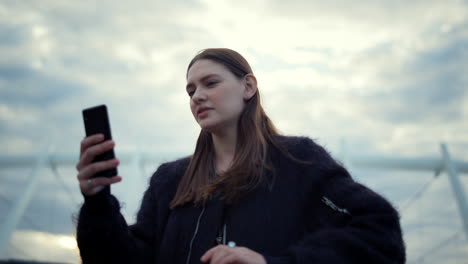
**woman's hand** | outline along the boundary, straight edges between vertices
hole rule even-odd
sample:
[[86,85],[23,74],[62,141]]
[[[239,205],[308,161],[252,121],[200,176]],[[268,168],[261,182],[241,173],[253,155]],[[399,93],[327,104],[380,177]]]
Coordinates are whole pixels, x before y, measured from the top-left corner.
[[78,173],[77,177],[79,182],[80,189],[83,194],[87,196],[93,195],[102,190],[105,186],[120,182],[122,178],[119,176],[115,176],[110,178],[104,177],[91,178],[98,172],[117,167],[120,162],[116,159],[92,163],[93,159],[98,155],[110,150],[114,148],[115,144],[112,140],[104,141],[104,137],[101,133],[84,138],[81,142],[80,155],[79,163],[76,166]]
[[206,263],[215,264],[267,264],[265,258],[260,254],[254,251],[244,247],[230,247],[223,245],[219,245],[208,250],[201,258],[201,261]]

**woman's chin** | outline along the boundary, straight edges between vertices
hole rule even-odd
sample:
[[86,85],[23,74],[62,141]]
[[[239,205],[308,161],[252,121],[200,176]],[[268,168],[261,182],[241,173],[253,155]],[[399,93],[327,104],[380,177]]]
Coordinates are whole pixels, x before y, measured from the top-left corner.
[[226,134],[229,130],[233,129],[237,132],[237,124],[238,120],[229,122],[222,120],[223,121],[216,120],[216,122],[213,122],[213,120],[197,120],[200,127],[203,130],[213,134],[220,134],[218,135]]
[[205,131],[211,133],[215,133],[219,132],[221,126],[212,123],[204,122],[199,122],[200,128]]
[[214,125],[207,122],[205,122],[201,121],[203,122],[198,122],[201,129],[208,132],[213,132],[211,131],[215,130],[215,126]]

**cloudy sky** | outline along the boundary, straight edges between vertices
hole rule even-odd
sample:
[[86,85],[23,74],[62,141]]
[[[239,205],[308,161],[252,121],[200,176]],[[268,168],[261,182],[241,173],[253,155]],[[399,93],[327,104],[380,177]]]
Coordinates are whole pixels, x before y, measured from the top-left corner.
[[[156,0],[122,1],[38,1],[5,0],[0,2],[0,144],[3,156],[37,155],[46,149],[51,152],[77,155],[79,142],[84,135],[81,114],[83,108],[104,103],[108,105],[114,138],[117,142],[116,152],[160,153],[160,160],[192,152],[199,129],[190,114],[188,97],[185,92],[185,72],[188,62],[199,50],[209,47],[227,47],[237,50],[249,60],[255,72],[266,111],[283,134],[310,136],[337,155],[340,151],[340,142],[346,142],[348,155],[388,155],[400,157],[440,157],[439,143],[446,142],[453,157],[468,162],[468,1],[445,0],[407,1],[307,1],[303,0],[169,1]],[[456,263],[468,257],[467,239],[463,237],[460,219],[446,175],[434,178],[432,172],[378,171],[356,170],[356,178],[381,192],[401,209],[409,262]],[[72,214],[77,211],[82,200],[76,186],[73,166],[62,166],[55,171],[45,170],[32,202],[12,238],[8,257],[76,262],[76,252],[70,236],[73,232]],[[30,168],[0,168],[0,210],[7,213],[23,183],[28,181]],[[155,162],[146,165],[141,176],[123,182],[114,189],[127,204],[126,217],[131,222],[147,178],[156,166]],[[41,241],[52,238],[64,251],[45,249]],[[427,183],[426,191],[411,203],[412,196]],[[132,175],[135,168],[123,166],[120,172]],[[468,183],[465,174],[462,178],[466,190]]]

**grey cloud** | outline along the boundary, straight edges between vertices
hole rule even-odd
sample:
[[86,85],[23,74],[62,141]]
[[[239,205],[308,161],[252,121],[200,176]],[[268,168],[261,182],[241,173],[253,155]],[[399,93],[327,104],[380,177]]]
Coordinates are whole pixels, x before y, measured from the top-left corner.
[[27,41],[29,41],[30,38],[28,30],[28,26],[24,25],[6,24],[1,26],[0,29],[0,46],[15,46],[20,45]]
[[[165,20],[170,14],[185,15],[176,8],[182,3],[167,5],[149,1],[147,6],[109,2],[93,7],[88,3],[65,3],[61,5],[49,5],[42,3],[37,6],[18,1],[10,3],[11,14],[20,13],[26,10],[39,16],[36,22],[47,29],[47,37],[56,45],[51,53],[41,58],[44,64],[42,70],[36,70],[27,65],[32,58],[30,53],[23,53],[23,58],[14,64],[0,66],[0,77],[3,81],[0,92],[1,97],[0,102],[21,112],[21,108],[26,108],[37,116],[27,124],[1,123],[0,127],[2,131],[1,142],[8,142],[12,135],[20,136],[33,145],[48,135],[54,135],[53,141],[62,143],[60,147],[73,150],[83,133],[82,122],[79,117],[81,109],[95,104],[108,103],[113,111],[112,121],[116,129],[116,134],[131,140],[137,136],[141,136],[155,140],[155,148],[160,147],[164,148],[175,147],[170,142],[181,141],[173,138],[173,131],[178,128],[168,129],[162,110],[160,116],[154,116],[158,137],[154,136],[155,132],[144,119],[140,118],[140,114],[149,108],[172,109],[166,99],[174,92],[174,82],[168,82],[152,87],[138,83],[134,74],[144,71],[143,66],[136,64],[129,68],[126,60],[115,57],[111,48],[121,40],[135,43],[137,49],[148,56],[148,52],[160,49],[162,55],[169,45],[180,45],[183,41],[198,35],[203,35],[202,31],[194,26],[181,26]],[[34,21],[27,20],[27,24],[4,31],[17,30],[18,51],[27,50],[31,44],[30,34]],[[97,93],[104,87],[125,90],[131,97],[110,97]],[[154,90],[161,89],[165,90],[165,97],[141,96],[148,88]],[[173,53],[174,61],[183,57],[185,62],[195,50]],[[83,76],[98,80],[93,83],[79,81]],[[139,13],[139,19],[130,19],[132,12]],[[170,65],[159,65],[161,73],[166,70],[163,66],[170,68]],[[16,152],[12,148],[6,147],[8,152]],[[185,7],[181,10],[190,10],[191,5]],[[109,12],[99,13],[107,7]],[[119,12],[111,12],[115,6]],[[142,130],[134,127],[147,127]],[[151,32],[159,37],[154,37]],[[68,135],[68,139],[63,136]]]
[[[468,85],[468,82],[464,76],[466,59],[468,59],[468,50],[464,41],[457,41],[448,46],[446,46],[420,54],[416,54],[415,59],[396,72],[383,77],[382,83],[386,82],[390,85],[389,89],[373,91],[358,100],[364,108],[366,113],[372,113],[375,118],[382,118],[391,122],[439,122],[460,120],[464,118],[463,107]],[[391,84],[395,79],[406,80],[405,82],[396,81],[397,86]]]
[[[65,128],[68,129],[71,119],[69,113],[70,110],[63,111],[61,104],[68,101],[68,107],[80,102],[90,88],[82,83],[44,72],[35,70],[23,65],[2,65],[0,68],[0,104],[2,108],[6,110],[1,117],[0,129],[2,132],[0,139],[6,153],[14,153],[20,150],[13,146],[14,139],[26,142],[35,148],[40,148],[43,141],[47,138],[52,140],[59,135],[59,131]],[[79,107],[75,114],[79,116]],[[68,137],[74,133],[69,133]],[[34,148],[29,151],[35,151]]]
[[1,86],[0,95],[1,99],[4,103],[23,104],[41,106],[72,97],[79,93],[84,87],[83,85],[63,79],[57,76],[52,76],[45,73],[34,70],[26,66],[21,66],[5,65],[0,67],[0,79],[4,81]]
[[425,24],[429,17],[434,18],[440,18],[433,12],[446,13],[458,8],[463,7],[463,2],[459,1],[451,1],[441,2],[436,0],[412,2],[411,6],[404,1],[376,1],[368,0],[357,3],[350,1],[313,1],[295,0],[286,2],[275,0],[268,2],[267,10],[273,14],[278,16],[282,16],[288,19],[292,19],[314,21],[320,22],[325,20],[339,22],[345,20],[352,22],[369,23],[369,25],[402,26],[413,26],[419,24]]
[[[313,63],[305,63],[299,64],[289,63],[286,61],[273,54],[262,53],[261,50],[257,50],[249,49],[249,52],[255,56],[257,60],[256,63],[259,67],[253,69],[254,71],[273,72],[279,70],[292,70],[306,68],[313,69],[317,72],[322,73],[330,73],[333,71],[328,65],[319,63],[311,64]],[[298,47],[292,49],[294,50],[302,52],[305,57],[311,54],[318,54],[332,57],[333,53],[332,49],[327,49],[308,47]]]

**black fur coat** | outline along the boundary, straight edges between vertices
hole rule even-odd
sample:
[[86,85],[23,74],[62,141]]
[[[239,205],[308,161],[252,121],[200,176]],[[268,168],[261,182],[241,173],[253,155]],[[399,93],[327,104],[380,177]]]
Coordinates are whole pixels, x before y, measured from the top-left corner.
[[388,201],[369,189],[353,180],[347,171],[334,160],[325,150],[310,139],[301,137],[280,137],[283,146],[298,159],[312,161],[315,165],[301,165],[286,157],[276,149],[271,148],[269,154],[275,167],[274,188],[260,187],[250,192],[237,202],[229,206],[219,199],[209,200],[204,207],[185,206],[170,210],[169,204],[175,193],[177,185],[189,162],[189,157],[161,165],[151,178],[150,184],[144,195],[136,224],[129,226],[120,213],[120,205],[115,197],[105,192],[86,198],[80,212],[77,230],[77,238],[83,263],[138,263],[179,264],[200,263],[200,257],[215,244],[215,239],[221,226],[226,223],[226,241],[235,241],[237,245],[249,248],[262,254],[269,264],[312,263],[316,264],[335,263],[405,263],[405,249],[398,214]]

